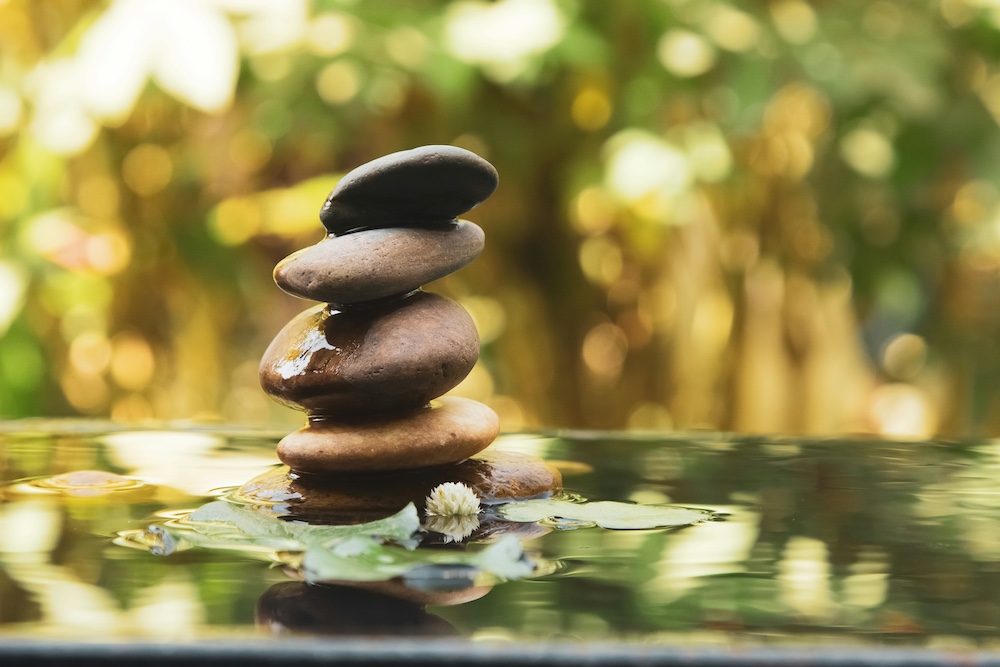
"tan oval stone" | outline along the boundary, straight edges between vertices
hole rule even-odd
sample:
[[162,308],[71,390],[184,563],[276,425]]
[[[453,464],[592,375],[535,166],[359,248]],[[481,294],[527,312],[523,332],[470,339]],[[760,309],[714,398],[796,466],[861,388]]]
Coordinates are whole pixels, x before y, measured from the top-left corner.
[[419,292],[403,299],[341,309],[319,306],[301,313],[282,329],[265,352],[260,367],[260,382],[266,392],[283,404],[307,410],[313,417],[339,417],[383,413],[395,413],[420,407],[454,387],[471,371],[478,357],[479,339],[471,317],[458,303],[435,294]]
[[274,280],[281,289],[294,296],[337,304],[351,304],[375,300],[408,292],[457,271],[477,257],[484,247],[484,234],[481,228],[470,222],[462,220],[435,228],[387,228],[362,231],[342,236],[331,236],[282,260],[274,269]]
[[[292,517],[302,520],[332,523],[349,523],[383,518],[399,511],[412,501],[422,515],[425,500],[433,488],[445,482],[461,482],[471,487],[485,504],[541,496],[561,489],[562,479],[559,470],[537,457],[526,454],[489,448],[460,463],[420,469],[334,476],[303,475],[293,472],[287,465],[276,468],[252,479],[237,491],[236,496],[250,503],[281,504],[287,507]],[[509,524],[515,529],[525,528],[525,524]]]
[[332,421],[312,421],[310,425],[287,436],[278,443],[277,457],[295,471],[325,475],[396,470],[435,466],[462,461],[486,448],[499,434],[499,418],[490,408],[476,401],[457,397],[444,397],[428,406],[394,418],[375,418],[365,421],[336,422]]

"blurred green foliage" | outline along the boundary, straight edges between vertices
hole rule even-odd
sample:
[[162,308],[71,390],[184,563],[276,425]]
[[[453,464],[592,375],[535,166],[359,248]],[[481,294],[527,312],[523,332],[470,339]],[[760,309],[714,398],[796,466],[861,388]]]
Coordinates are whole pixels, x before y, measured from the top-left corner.
[[269,403],[256,385],[256,361],[272,335],[305,304],[280,293],[269,280],[279,258],[322,237],[317,210],[340,174],[376,156],[422,144],[451,143],[479,152],[499,169],[502,186],[490,200],[468,215],[487,231],[487,249],[477,263],[429,288],[457,298],[473,315],[483,339],[481,362],[457,392],[491,404],[509,429],[538,426],[725,429],[811,433],[860,431],[909,436],[1000,431],[997,384],[1000,367],[1000,5],[990,0],[804,2],[505,0],[413,3],[283,0],[117,0],[113,2],[7,0],[0,3],[0,416],[91,414],[123,420],[204,417],[293,423],[301,417]]

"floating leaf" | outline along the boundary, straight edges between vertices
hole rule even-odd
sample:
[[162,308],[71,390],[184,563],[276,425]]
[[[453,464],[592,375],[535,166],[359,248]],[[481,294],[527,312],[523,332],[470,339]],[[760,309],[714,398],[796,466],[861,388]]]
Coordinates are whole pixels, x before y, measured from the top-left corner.
[[351,525],[313,525],[302,522],[286,522],[286,529],[299,540],[309,545],[327,545],[335,541],[357,536],[374,537],[399,544],[408,548],[414,548],[418,542],[413,537],[421,527],[419,516],[413,502],[392,516],[363,524]]
[[552,499],[533,499],[512,502],[502,506],[498,510],[501,517],[509,521],[527,523],[556,518],[612,529],[644,529],[681,526],[699,522],[712,516],[712,511],[659,505],[640,505],[628,503],[607,501],[578,503]]
[[262,551],[301,554],[301,566],[308,581],[380,581],[397,577],[409,577],[419,587],[427,589],[460,588],[470,586],[483,572],[501,579],[515,579],[529,574],[535,569],[515,537],[509,536],[480,551],[458,551],[434,549],[415,549],[419,542],[420,519],[412,503],[396,514],[381,520],[355,525],[312,525],[288,520],[265,511],[221,501],[205,504],[186,517],[169,525],[169,531],[155,541],[158,546],[167,538],[174,540],[180,539],[198,547],[256,552]]
[[417,512],[412,503],[396,514],[384,519],[357,525],[315,525],[285,520],[274,514],[222,501],[215,501],[202,506],[174,525],[176,535],[194,545],[210,548],[238,548],[242,546],[289,551],[304,551],[310,546],[328,546],[333,543],[361,536],[366,538],[397,542],[409,548],[417,546],[413,536],[421,528]]
[[301,544],[287,529],[290,524],[273,515],[223,501],[215,501],[202,506],[176,524],[179,529],[175,535],[197,546],[220,548],[234,548],[246,542],[258,547],[280,550],[293,550],[301,548]]
[[215,501],[206,504],[193,511],[183,520],[184,524],[206,534],[231,533],[239,533],[247,536],[288,537],[283,521],[279,520],[275,516],[223,501]]

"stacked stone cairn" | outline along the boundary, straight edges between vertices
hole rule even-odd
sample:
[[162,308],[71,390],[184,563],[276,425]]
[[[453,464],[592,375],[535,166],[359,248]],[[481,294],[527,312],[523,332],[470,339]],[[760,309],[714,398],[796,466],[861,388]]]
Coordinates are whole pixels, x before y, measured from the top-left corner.
[[498,174],[491,164],[471,152],[452,146],[426,146],[381,157],[351,171],[339,182],[323,206],[319,217],[329,234],[317,244],[289,255],[276,266],[273,277],[280,288],[291,295],[322,302],[291,320],[272,341],[260,364],[260,381],[265,391],[277,401],[308,412],[308,426],[281,439],[276,454],[295,473],[335,475],[399,471],[461,462],[489,446],[499,433],[499,418],[488,406],[463,398],[443,395],[464,380],[478,359],[479,338],[471,317],[457,302],[422,290],[421,286],[455,272],[477,257],[485,245],[482,228],[458,217],[490,196],[498,185]]

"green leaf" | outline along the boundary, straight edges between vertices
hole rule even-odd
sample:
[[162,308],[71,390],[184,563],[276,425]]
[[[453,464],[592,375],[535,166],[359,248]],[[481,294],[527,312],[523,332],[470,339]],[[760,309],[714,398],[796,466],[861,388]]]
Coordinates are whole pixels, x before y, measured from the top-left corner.
[[711,511],[659,505],[640,505],[608,501],[581,503],[550,499],[534,499],[508,503],[498,509],[500,516],[508,521],[529,523],[555,518],[579,522],[611,529],[643,529],[682,526],[705,520],[712,515]]
[[419,517],[412,502],[396,514],[384,519],[357,525],[326,525],[320,526],[285,520],[278,516],[264,511],[223,501],[215,501],[202,506],[174,525],[175,537],[179,537],[194,545],[210,548],[238,548],[242,545],[251,547],[290,551],[304,551],[311,546],[325,546],[360,536],[370,539],[394,541],[410,548],[417,546],[413,537],[420,527]]
[[383,540],[391,541],[409,548],[414,548],[418,542],[413,537],[418,531],[421,525],[417,511],[413,503],[409,503],[406,507],[396,514],[386,518],[358,525],[313,525],[297,522],[286,522],[286,530],[302,542],[308,545],[324,546],[336,541],[357,536],[375,536]]
[[508,536],[484,549],[476,551],[461,551],[438,549],[417,549],[420,520],[415,507],[412,503],[393,516],[364,524],[332,526],[315,525],[285,520],[279,516],[254,508],[218,501],[205,504],[185,518],[169,525],[170,533],[150,542],[159,546],[165,537],[184,540],[192,545],[205,548],[236,550],[249,553],[270,552],[302,552],[301,566],[308,581],[378,581],[410,575],[413,585],[424,589],[459,588],[469,586],[485,573],[499,579],[516,579],[530,574],[534,568],[515,537]]
[[250,543],[257,547],[278,550],[294,550],[301,548],[301,544],[287,530],[288,523],[281,520],[277,516],[223,501],[215,501],[202,506],[180,521],[175,525],[181,529],[174,532],[175,536],[183,539],[194,545],[212,548],[233,548],[243,544]]

